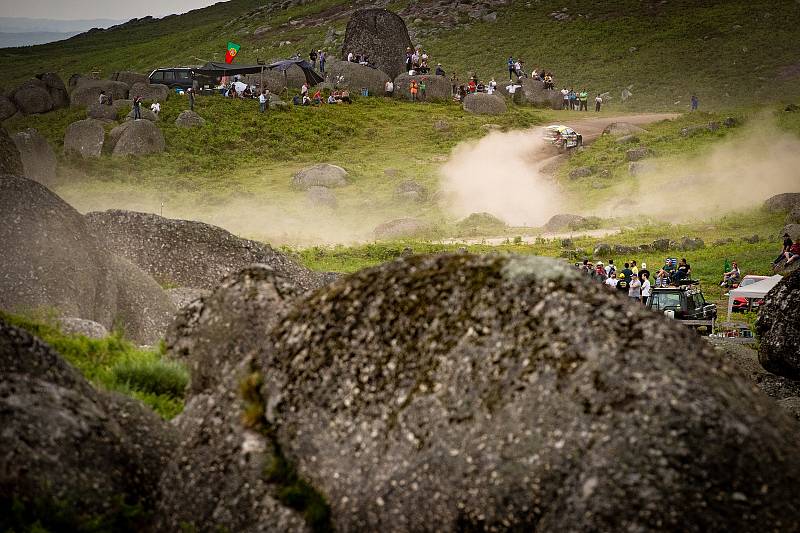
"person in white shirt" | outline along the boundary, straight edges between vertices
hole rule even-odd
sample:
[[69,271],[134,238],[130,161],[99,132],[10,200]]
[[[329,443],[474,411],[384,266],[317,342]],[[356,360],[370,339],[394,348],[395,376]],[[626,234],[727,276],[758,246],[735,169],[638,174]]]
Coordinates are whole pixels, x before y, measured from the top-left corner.
[[646,306],[651,296],[651,284],[649,280],[649,272],[644,272],[642,275],[643,281],[641,287],[641,297],[642,303]]
[[353,62],[354,56],[354,55],[351,51],[347,56],[347,61],[349,62]]
[[158,102],[153,102],[150,107],[152,112],[157,116],[159,115],[160,111],[160,103]]
[[262,91],[262,92],[259,96],[259,102],[260,112],[263,113],[265,112],[267,108],[267,104],[269,100],[268,95],[267,97],[266,91]]
[[308,87],[306,83],[304,83],[301,88],[301,96],[305,97],[306,96],[308,95]]
[[597,113],[601,110],[602,102],[603,102],[602,98],[600,94],[598,94],[595,99],[595,109]]
[[514,95],[517,89],[522,87],[518,84],[511,84],[505,87],[510,95]]
[[617,278],[616,277],[616,272],[612,272],[610,276],[605,280],[604,284],[612,288],[613,289],[615,289],[618,282]]
[[328,98],[327,101],[328,104],[336,104],[340,103],[335,97],[333,93],[331,93]]
[[385,95],[390,98],[393,94],[394,88],[393,82],[390,80],[386,82],[385,87]]

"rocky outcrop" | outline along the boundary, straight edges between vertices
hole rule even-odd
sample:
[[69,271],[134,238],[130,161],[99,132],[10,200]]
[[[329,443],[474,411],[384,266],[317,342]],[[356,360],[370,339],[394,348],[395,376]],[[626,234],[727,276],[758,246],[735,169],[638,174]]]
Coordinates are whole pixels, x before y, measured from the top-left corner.
[[371,64],[392,78],[396,78],[400,73],[405,71],[405,51],[412,46],[405,23],[401,17],[394,13],[385,9],[375,8],[355,11],[348,22],[342,49],[341,60],[346,59],[348,53],[367,55]]
[[[531,78],[527,78],[522,81],[522,94],[524,101],[537,107],[547,108],[559,110],[562,105],[562,96],[560,92],[552,90],[545,89],[543,82]],[[501,85],[505,85],[504,81]]]
[[5,95],[0,94],[0,122],[4,121],[13,116],[17,113],[17,108],[15,103]]
[[497,95],[493,95],[482,93],[476,93],[465,96],[463,103],[463,109],[468,112],[473,114],[488,115],[499,115],[504,114],[507,110],[506,104],[504,99]]
[[40,308],[55,309],[61,316],[83,318],[98,322],[108,329],[119,325],[128,338],[143,344],[151,344],[160,340],[176,309],[152,278],[123,259],[113,257],[92,233],[83,216],[42,185],[29,179],[5,175],[0,177],[0,242],[4,243],[0,263],[0,309],[21,311]]
[[110,334],[103,325],[93,321],[85,319],[72,317],[63,317],[58,320],[61,331],[66,334],[71,335],[81,335],[93,339],[101,339],[106,337]]
[[567,229],[571,229],[580,225],[588,220],[584,217],[579,215],[569,214],[558,214],[551,217],[543,227],[544,230],[548,232],[554,232]]
[[166,148],[164,134],[152,121],[142,119],[143,120],[132,120],[119,125],[110,132],[108,148],[113,157],[136,156],[163,152]]
[[356,273],[298,301],[272,331],[259,362],[266,427],[299,477],[329,501],[332,527],[341,531],[570,530],[624,531],[656,523],[659,529],[728,530],[782,530],[800,520],[800,506],[795,497],[800,474],[796,423],[679,326],[586,280],[564,263],[542,258],[471,256],[466,254],[409,258]]
[[13,140],[19,151],[23,165],[24,175],[29,178],[46,185],[51,185],[55,182],[56,176],[57,160],[54,152],[47,141],[36,129],[29,128],[15,134]]
[[700,249],[705,248],[705,242],[700,238],[682,237],[680,244],[680,249],[683,251],[694,251]]
[[414,236],[425,232],[430,229],[430,224],[415,218],[400,218],[383,223],[375,227],[373,231],[375,239],[382,240]]
[[385,83],[391,80],[390,76],[378,69],[363,65],[351,62],[334,60],[326,63],[326,78],[333,87],[342,88],[349,88],[351,92],[360,92],[360,88],[367,88],[370,95],[377,96],[381,96],[385,94]]
[[65,132],[64,141],[64,154],[70,154],[77,155],[83,158],[99,158],[103,150],[105,138],[105,130],[102,122],[94,119],[86,119],[72,123],[68,126]]
[[10,137],[4,128],[0,128],[0,174],[6,174],[23,175],[24,171],[22,160],[18,149],[12,137]]
[[205,119],[195,112],[190,110],[183,110],[178,116],[175,121],[176,126],[184,128],[191,128],[203,126],[206,122]]
[[161,282],[179,286],[206,289],[214,288],[228,274],[255,263],[265,264],[304,290],[312,290],[325,284],[332,279],[329,275],[313,272],[299,265],[285,255],[272,249],[269,245],[237,237],[221,228],[200,222],[168,219],[152,214],[118,210],[88,213],[85,218],[89,226],[109,251],[126,258]]
[[[146,120],[152,122],[158,122],[159,118],[152,110],[142,105],[140,108],[140,120]],[[128,113],[125,118],[126,121],[130,121],[135,120],[134,117],[135,116],[132,106],[131,109]]]
[[347,179],[349,175],[347,171],[341,167],[334,165],[325,163],[316,165],[302,169],[295,174],[292,179],[292,186],[298,189],[305,190],[311,187],[321,187],[334,188],[346,186],[348,183]]
[[333,209],[337,208],[338,202],[335,193],[330,189],[326,187],[316,186],[312,186],[306,190],[306,197],[309,202],[310,203],[315,206],[321,206]]
[[401,199],[417,202],[426,200],[428,196],[428,191],[423,185],[414,180],[408,180],[401,181],[395,188],[395,196]]
[[70,96],[71,106],[76,107],[85,107],[95,103],[99,103],[100,91],[104,91],[106,95],[110,95],[114,101],[128,98],[129,87],[126,83],[118,81],[106,80],[97,80],[89,78],[78,78],[75,87]]
[[163,102],[167,100],[169,93],[169,87],[162,84],[153,84],[140,82],[136,82],[130,87],[129,94],[129,98],[132,100],[140,96],[144,101],[153,102],[151,101]]
[[115,394],[95,391],[83,377],[48,346],[23,331],[8,325],[0,319],[0,428],[0,449],[0,508],[7,510],[14,508],[13,514],[6,511],[0,521],[15,530],[24,531],[36,524],[38,529],[76,531],[92,529],[121,530],[148,530],[155,503],[159,500],[158,480],[177,441],[174,431],[162,420],[139,402]]
[[109,121],[114,121],[117,119],[118,111],[118,107],[113,105],[109,105],[97,103],[93,103],[87,107],[87,117],[93,119]]
[[18,110],[25,114],[38,114],[45,113],[53,109],[54,103],[48,91],[45,83],[40,80],[34,78],[25,82],[14,90],[11,96]]
[[66,87],[63,81],[58,74],[51,72],[39,74],[35,77],[44,83],[46,89],[53,103],[53,109],[57,109],[69,107],[70,103],[70,98]]
[[800,205],[800,193],[782,193],[771,197],[766,200],[763,205],[764,209],[771,212],[783,212],[790,211],[794,208]]
[[759,352],[759,360],[765,369],[775,374],[793,379],[800,379],[800,316],[797,311],[800,306],[800,271],[796,270],[785,278],[768,293],[759,309],[758,319],[756,323],[756,331],[760,339]]
[[[445,76],[425,75],[421,75],[409,76],[406,72],[396,77],[394,81],[394,97],[411,100],[410,85],[413,78],[418,84],[424,80],[426,85],[425,101],[450,101],[452,89],[449,81]],[[418,100],[423,97],[418,93]]]
[[633,124],[625,122],[614,122],[605,127],[602,133],[617,136],[634,135],[646,133],[646,130]]
[[505,222],[499,218],[487,212],[481,212],[479,213],[473,213],[461,220],[457,222],[457,226],[460,231],[472,234],[477,234],[491,232],[498,232],[503,230],[508,226]]
[[627,150],[625,154],[626,156],[626,160],[630,162],[636,162],[646,158],[650,155],[650,150],[646,147],[639,147],[633,149]]

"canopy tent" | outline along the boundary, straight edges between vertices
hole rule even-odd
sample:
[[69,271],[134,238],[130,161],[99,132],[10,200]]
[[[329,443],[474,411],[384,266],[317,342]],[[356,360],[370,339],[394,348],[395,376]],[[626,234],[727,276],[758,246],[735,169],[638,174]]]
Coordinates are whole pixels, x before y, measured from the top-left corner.
[[291,67],[295,65],[302,69],[309,86],[314,86],[324,81],[324,78],[315,71],[312,64],[302,59],[291,59],[287,60],[281,60],[268,65],[269,69],[277,70],[285,73]]
[[784,278],[780,275],[774,275],[770,277],[746,286],[731,290],[729,294],[728,311],[727,315],[729,321],[732,310],[733,303],[735,298],[762,298]]
[[195,74],[211,77],[227,76],[241,74],[255,74],[260,73],[265,66],[263,65],[249,65],[231,64],[215,62],[209,62],[199,68],[194,69]]

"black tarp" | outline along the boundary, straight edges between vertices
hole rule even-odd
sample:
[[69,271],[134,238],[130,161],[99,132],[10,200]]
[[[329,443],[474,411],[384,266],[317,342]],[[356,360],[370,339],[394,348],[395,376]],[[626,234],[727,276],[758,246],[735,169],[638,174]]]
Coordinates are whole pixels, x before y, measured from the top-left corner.
[[197,69],[194,69],[195,74],[210,77],[231,76],[239,74],[259,74],[264,69],[275,70],[283,72],[295,65],[301,68],[309,85],[314,86],[324,81],[324,78],[319,75],[313,68],[313,64],[301,59],[291,59],[278,61],[269,65],[253,65],[231,64],[215,62],[209,62]]

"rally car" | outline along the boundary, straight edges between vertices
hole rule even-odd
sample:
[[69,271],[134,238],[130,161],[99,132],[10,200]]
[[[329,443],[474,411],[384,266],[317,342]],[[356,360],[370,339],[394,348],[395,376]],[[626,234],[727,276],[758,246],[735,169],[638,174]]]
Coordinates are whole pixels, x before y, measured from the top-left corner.
[[543,128],[543,139],[549,144],[553,145],[560,151],[565,151],[582,146],[582,136],[570,127],[562,125],[551,125]]

